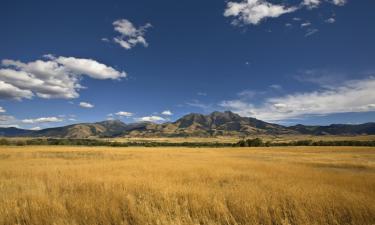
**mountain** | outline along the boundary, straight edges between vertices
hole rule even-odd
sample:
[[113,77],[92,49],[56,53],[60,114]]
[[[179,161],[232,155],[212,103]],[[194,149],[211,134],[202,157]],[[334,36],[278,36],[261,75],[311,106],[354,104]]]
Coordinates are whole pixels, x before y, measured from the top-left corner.
[[301,125],[301,124],[294,126],[288,128],[294,130],[301,134],[320,135],[352,135],[375,134],[375,123],[366,123],[364,124],[353,125],[339,124],[334,124],[327,126],[309,126]]
[[76,124],[62,127],[52,128],[45,129],[33,132],[30,136],[39,137],[47,137],[70,138],[80,138],[103,137],[111,137],[120,135],[125,129],[126,125],[122,122],[118,120],[109,120],[111,121],[106,121],[95,123],[88,123]]
[[353,125],[335,124],[327,126],[312,126],[298,125],[288,127],[276,124],[265,122],[254,118],[244,117],[229,111],[224,112],[216,112],[206,115],[194,113],[186,115],[174,122],[158,124],[147,122],[126,124],[118,120],[112,120],[94,123],[87,123],[75,124],[62,127],[50,128],[37,131],[26,130],[15,128],[0,128],[0,136],[11,137],[27,136],[34,137],[74,138],[116,137],[197,137],[220,136],[240,136],[263,135],[278,135],[289,134],[296,135],[300,134],[311,135],[350,135],[375,134],[375,123],[369,123],[357,125]]
[[31,130],[28,130],[16,128],[15,127],[3,128],[0,127],[0,136],[6,137],[23,136],[28,134],[32,132]]

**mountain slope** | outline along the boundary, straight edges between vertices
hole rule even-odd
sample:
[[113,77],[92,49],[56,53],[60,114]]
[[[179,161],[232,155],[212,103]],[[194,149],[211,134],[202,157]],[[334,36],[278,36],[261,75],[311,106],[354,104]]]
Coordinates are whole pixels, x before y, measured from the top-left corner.
[[369,134],[367,135],[375,134],[375,123],[367,123],[363,124],[354,125],[338,124],[334,124],[327,126],[312,126],[298,125],[290,127],[288,128],[294,130],[302,134],[319,135],[362,135]]
[[357,125],[351,125],[335,124],[328,126],[311,126],[299,125],[288,127],[258,120],[254,118],[243,117],[229,111],[224,112],[214,112],[207,115],[192,113],[184,116],[176,121],[162,124],[158,124],[146,122],[138,123],[126,124],[118,120],[113,120],[94,123],[89,123],[75,124],[62,127],[50,128],[37,131],[26,130],[15,128],[0,128],[0,136],[11,137],[18,137],[22,136],[39,137],[70,138],[84,138],[107,137],[179,137],[183,136],[188,137],[230,136],[272,135],[292,134],[295,135],[301,134],[310,135],[363,135],[361,134],[375,135],[375,123],[369,123]]
[[21,129],[13,127],[8,127],[10,128],[0,128],[0,136],[6,137],[23,136],[31,133],[34,131],[29,130]]
[[123,133],[126,126],[124,123],[118,120],[111,121],[106,121],[95,123],[90,123],[76,124],[63,127],[51,128],[33,132],[31,136],[42,137],[48,137],[71,138],[79,138],[102,137],[109,137],[116,136]]

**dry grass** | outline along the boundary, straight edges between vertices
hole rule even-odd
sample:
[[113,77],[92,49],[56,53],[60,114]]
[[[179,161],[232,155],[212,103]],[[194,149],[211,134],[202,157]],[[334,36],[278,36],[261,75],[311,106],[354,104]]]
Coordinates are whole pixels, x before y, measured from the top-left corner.
[[322,148],[304,147],[237,149],[233,148],[217,149],[165,148],[148,149],[144,148],[68,147],[0,147],[0,224],[85,224],[89,225],[100,224],[270,224],[375,224],[375,148],[345,147],[328,147]]

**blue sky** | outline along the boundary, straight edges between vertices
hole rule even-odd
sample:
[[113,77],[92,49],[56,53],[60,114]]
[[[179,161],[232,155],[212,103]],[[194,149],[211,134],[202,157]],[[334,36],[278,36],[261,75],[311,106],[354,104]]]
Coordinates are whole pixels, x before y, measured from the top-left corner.
[[375,26],[374,1],[334,0],[293,0],[273,1],[269,0],[227,1],[223,0],[159,1],[144,0],[130,1],[30,1],[4,0],[0,8],[0,25],[2,30],[0,38],[0,126],[14,126],[37,129],[74,123],[99,121],[115,118],[125,122],[148,121],[163,122],[172,121],[190,112],[207,113],[216,110],[231,110],[242,115],[287,125],[299,123],[308,124],[361,123],[375,120]]

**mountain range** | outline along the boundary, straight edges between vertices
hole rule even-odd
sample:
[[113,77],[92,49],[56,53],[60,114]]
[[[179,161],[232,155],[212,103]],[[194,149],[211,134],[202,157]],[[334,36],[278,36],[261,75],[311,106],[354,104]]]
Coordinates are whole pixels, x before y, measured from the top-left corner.
[[194,113],[186,115],[174,122],[169,122],[161,124],[146,122],[126,124],[119,120],[111,120],[94,123],[83,123],[34,131],[30,130],[20,129],[12,127],[8,128],[0,128],[0,136],[9,137],[42,137],[65,138],[81,138],[104,137],[200,137],[223,136],[240,136],[263,135],[284,135],[286,134],[295,135],[301,134],[306,135],[375,135],[375,123],[368,123],[356,125],[334,124],[327,126],[306,126],[301,124],[293,126],[284,126],[263,121],[248,117],[244,117],[229,111],[225,112],[216,112],[206,115]]

